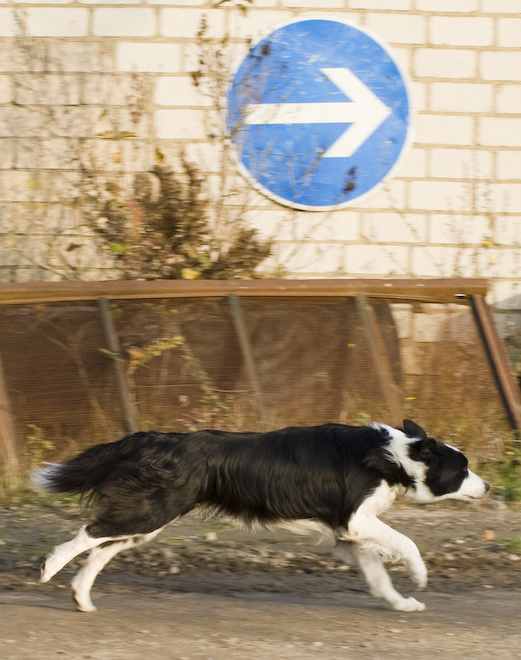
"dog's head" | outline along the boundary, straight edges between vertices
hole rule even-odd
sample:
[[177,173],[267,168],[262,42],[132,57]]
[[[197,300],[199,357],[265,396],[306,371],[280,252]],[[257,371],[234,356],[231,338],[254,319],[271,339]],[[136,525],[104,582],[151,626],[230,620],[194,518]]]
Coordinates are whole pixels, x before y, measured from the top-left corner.
[[413,462],[413,467],[419,467],[420,471],[415,469],[416,475],[414,490],[409,492],[419,502],[430,502],[442,499],[477,500],[484,496],[491,487],[477,475],[468,469],[468,460],[460,451],[444,443],[428,437],[426,433],[421,427],[410,420],[404,420],[403,432],[410,440],[407,445],[408,455]]

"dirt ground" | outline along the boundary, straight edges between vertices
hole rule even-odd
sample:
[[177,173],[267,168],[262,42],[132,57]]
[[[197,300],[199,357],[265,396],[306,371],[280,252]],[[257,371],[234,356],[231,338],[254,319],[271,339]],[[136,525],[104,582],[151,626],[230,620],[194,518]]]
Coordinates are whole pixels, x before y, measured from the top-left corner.
[[54,545],[69,539],[86,520],[76,504],[60,501],[46,502],[20,499],[0,509],[0,656],[5,660],[70,658],[100,660],[151,658],[162,660],[328,659],[335,660],[395,658],[498,660],[521,657],[521,507],[491,500],[480,504],[446,503],[421,508],[397,504],[383,519],[415,540],[427,563],[430,575],[428,588],[418,596],[401,566],[390,566],[395,585],[405,595],[413,595],[428,604],[426,612],[405,614],[391,611],[369,594],[355,568],[344,567],[329,547],[316,546],[308,539],[281,533],[249,534],[219,520],[203,521],[191,516],[168,527],[154,543],[121,555],[108,565],[93,587],[93,600],[100,610],[89,615],[74,611],[70,595],[70,580],[80,562],[69,565],[48,584],[38,584],[39,564]]

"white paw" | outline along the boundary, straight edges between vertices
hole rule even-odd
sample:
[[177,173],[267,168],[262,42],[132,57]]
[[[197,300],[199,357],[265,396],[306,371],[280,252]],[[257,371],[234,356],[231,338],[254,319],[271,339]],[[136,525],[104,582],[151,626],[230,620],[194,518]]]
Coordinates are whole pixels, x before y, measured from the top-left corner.
[[97,609],[89,598],[85,598],[81,602],[73,592],[73,601],[75,606],[78,611],[85,612],[93,612],[97,611]]
[[409,598],[404,598],[397,602],[392,605],[394,610],[406,612],[423,611],[426,609],[425,604],[418,601],[415,598],[411,597]]
[[52,556],[45,561],[41,564],[40,569],[40,582],[45,583],[49,581],[55,574],[60,569],[56,566],[56,562],[52,562]]
[[428,573],[427,569],[423,561],[420,563],[418,563],[411,567],[410,568],[410,577],[413,582],[419,589],[423,589],[427,586],[428,578]]

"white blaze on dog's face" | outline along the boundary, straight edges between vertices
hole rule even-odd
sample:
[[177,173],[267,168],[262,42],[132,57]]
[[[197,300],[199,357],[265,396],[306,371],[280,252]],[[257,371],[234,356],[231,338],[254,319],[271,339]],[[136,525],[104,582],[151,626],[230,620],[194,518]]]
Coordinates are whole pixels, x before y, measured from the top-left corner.
[[423,502],[436,501],[441,499],[478,500],[487,493],[490,487],[484,480],[468,469],[468,462],[465,456],[458,450],[446,444],[430,438],[423,438],[409,444],[409,455],[411,459],[425,465],[423,476],[416,480],[415,499]]

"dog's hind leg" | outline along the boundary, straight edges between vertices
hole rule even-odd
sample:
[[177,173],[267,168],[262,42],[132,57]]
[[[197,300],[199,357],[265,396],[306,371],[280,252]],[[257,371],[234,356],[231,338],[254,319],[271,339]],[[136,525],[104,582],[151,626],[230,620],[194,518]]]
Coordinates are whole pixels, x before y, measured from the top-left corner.
[[363,574],[369,586],[372,595],[385,601],[395,610],[408,612],[425,610],[425,605],[412,597],[408,598],[403,597],[394,587],[390,577],[385,568],[377,551],[370,549],[364,548],[353,542],[340,542],[337,550],[341,555],[344,548],[347,557],[355,559]]
[[41,582],[47,582],[68,563],[78,555],[114,539],[110,537],[93,537],[88,534],[87,530],[87,526],[84,526],[75,538],[63,544],[56,546],[51,554],[40,567],[41,575]]
[[90,592],[96,578],[99,573],[108,562],[117,554],[121,551],[147,542],[152,540],[164,528],[161,528],[148,534],[136,536],[121,540],[110,542],[92,549],[82,568],[77,574],[72,582],[73,599],[76,607],[79,611],[86,612],[97,611],[91,600]]

